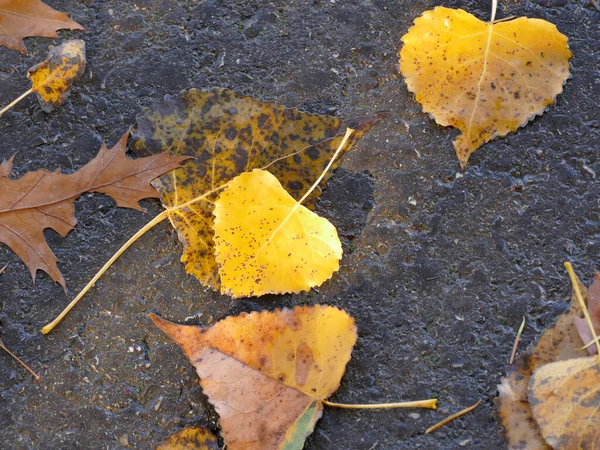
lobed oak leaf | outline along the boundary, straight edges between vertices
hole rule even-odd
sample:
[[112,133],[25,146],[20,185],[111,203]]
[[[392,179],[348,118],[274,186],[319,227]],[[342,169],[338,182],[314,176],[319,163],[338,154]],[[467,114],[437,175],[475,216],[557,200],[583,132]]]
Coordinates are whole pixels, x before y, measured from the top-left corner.
[[[194,156],[179,169],[154,181],[153,185],[159,191],[163,205],[184,246],[182,260],[187,270],[204,284],[216,290],[221,288],[213,238],[213,207],[220,191],[237,175],[257,169],[267,169],[275,176],[294,199],[298,200],[306,193],[323,170],[342,141],[347,125],[341,119],[306,113],[231,92],[225,89],[202,91],[192,89],[174,97],[166,96],[163,102],[155,105],[138,117],[137,125],[132,132],[135,151],[153,154],[167,150],[173,155]],[[345,152],[372,126],[377,117],[350,121],[355,131],[344,150]],[[316,189],[305,201],[307,208],[313,208],[321,190]],[[320,186],[324,186],[331,174],[327,173]]]
[[[590,318],[596,334],[600,334],[600,276],[596,271],[594,278],[594,280],[588,291],[588,295],[585,299],[587,307],[589,312]],[[586,345],[593,341],[593,337],[590,329],[585,319],[578,314],[574,319],[575,325],[582,340]],[[587,349],[590,355],[596,355],[598,351],[596,345],[591,345],[587,347]]]
[[34,281],[38,270],[46,271],[52,279],[66,288],[65,281],[56,264],[58,260],[46,243],[43,233],[45,229],[51,228],[64,237],[75,227],[77,221],[75,217],[73,203],[84,192],[95,192],[107,194],[116,201],[118,206],[141,210],[138,202],[145,198],[157,197],[157,191],[149,184],[151,180],[179,166],[188,157],[172,157],[166,154],[162,154],[134,160],[126,157],[126,146],[128,135],[127,132],[112,149],[108,150],[103,144],[97,156],[82,168],[71,174],[62,174],[59,170],[52,172],[41,170],[30,172],[15,180],[9,178],[13,159],[3,162],[0,167],[0,241],[10,247],[28,267]]
[[569,60],[571,56],[567,43],[567,37],[561,34],[553,24],[539,19],[522,18],[495,23],[485,23],[465,11],[436,6],[434,10],[427,11],[414,21],[414,25],[402,39],[404,44],[400,52],[400,70],[405,78],[407,86],[426,112],[432,115],[439,125],[458,127],[462,134],[454,141],[454,147],[463,170],[471,154],[484,143],[498,136],[504,136],[522,126],[537,115],[542,114],[546,106],[552,104],[569,76]]
[[597,449],[600,442],[600,365],[597,357],[588,357],[560,361],[544,365],[533,373],[529,386],[529,400],[534,417],[546,442],[554,449],[573,449],[592,450]]
[[67,14],[55,10],[39,0],[0,0],[0,44],[10,49],[16,50],[26,54],[27,52],[23,42],[23,38],[31,36],[38,36],[55,38],[58,37],[56,31],[61,29],[86,30],[76,22],[68,18]]
[[230,181],[215,203],[214,213],[214,227],[215,257],[218,264],[221,283],[221,293],[230,295],[234,298],[268,294],[297,293],[318,286],[328,279],[338,270],[343,251],[335,228],[331,223],[303,206],[287,193],[275,176],[264,170],[256,169],[251,172],[242,174]]
[[32,83],[32,91],[36,93],[42,109],[46,112],[50,112],[63,103],[69,95],[70,88],[74,80],[80,78],[85,70],[86,63],[85,44],[84,40],[70,40],[64,42],[58,46],[50,46],[47,59],[29,69],[28,76]]
[[322,415],[323,401],[337,390],[357,337],[356,327],[351,316],[335,307],[317,305],[312,307],[304,306],[270,312],[253,313],[227,318],[208,328],[174,324],[151,313],[150,318],[182,348],[196,369],[203,389],[219,415],[222,435],[229,450],[301,449],[306,438],[312,431],[316,422]]
[[199,426],[194,427],[187,427],[172,435],[159,445],[156,448],[156,450],[218,450],[219,448],[217,438],[211,434],[208,430]]
[[[582,344],[573,320],[581,314],[581,308],[573,291],[573,297],[569,310],[558,319],[552,327],[545,330],[535,345],[530,348],[526,353],[517,358],[515,365],[508,368],[506,376],[498,387],[499,394],[496,402],[499,408],[499,414],[506,431],[508,443],[507,450],[546,450],[551,449],[543,438],[532,412],[528,394],[530,380],[533,372],[549,363],[583,357],[587,353],[581,349]],[[579,287],[585,299],[588,294],[584,286],[579,282]]]

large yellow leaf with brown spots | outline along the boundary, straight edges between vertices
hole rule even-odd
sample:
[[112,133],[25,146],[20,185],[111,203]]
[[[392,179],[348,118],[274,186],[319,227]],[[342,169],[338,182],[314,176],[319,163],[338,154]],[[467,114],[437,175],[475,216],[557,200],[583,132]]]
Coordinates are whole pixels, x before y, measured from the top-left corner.
[[287,193],[275,176],[264,170],[256,169],[251,172],[242,174],[230,181],[216,202],[214,211],[215,255],[221,280],[221,292],[235,298],[268,294],[297,293],[318,286],[328,279],[338,270],[342,252],[342,247],[335,228],[328,220],[319,216],[302,205]]
[[465,11],[436,6],[434,10],[427,11],[414,21],[414,25],[402,39],[404,44],[400,52],[400,69],[410,90],[427,113],[431,114],[440,125],[458,127],[462,133],[453,143],[462,167],[466,166],[469,156],[481,145],[497,136],[503,136],[525,124],[554,101],[569,76],[569,60],[571,56],[567,43],[567,37],[561,34],[553,24],[539,19],[521,18],[495,23],[485,23]]
[[[373,119],[344,122],[338,118],[315,115],[258,100],[223,89],[200,91],[193,89],[174,97],[168,96],[162,102],[143,112],[132,132],[136,152],[157,154],[168,149],[172,155],[185,155],[194,157],[181,168],[153,182],[184,247],[182,259],[187,271],[197,277],[205,285],[219,290],[220,282],[214,254],[213,227],[213,208],[220,191],[237,175],[258,168],[267,170],[275,176],[294,199],[299,200],[309,189],[324,169],[341,142],[348,125],[357,130],[350,139],[345,151],[373,124]],[[309,208],[313,208],[321,189],[316,189],[304,203]],[[330,174],[323,179],[322,187]]]
[[36,93],[42,109],[47,112],[51,112],[65,101],[68,96],[73,81],[81,77],[85,70],[86,61],[85,44],[84,40],[71,40],[65,42],[58,46],[50,46],[47,59],[29,69],[28,76],[32,83],[32,90]]
[[357,333],[353,318],[335,307],[317,305],[312,307],[304,306],[270,312],[253,313],[227,318],[208,328],[171,323],[153,314],[151,319],[182,348],[196,369],[203,389],[219,415],[222,434],[228,450],[269,450],[274,449],[299,450],[322,414],[323,401],[337,390],[357,337]]
[[533,414],[547,443],[555,449],[568,450],[597,450],[600,446],[600,366],[598,358],[594,357],[571,359],[545,365],[534,372],[529,385],[529,400]]

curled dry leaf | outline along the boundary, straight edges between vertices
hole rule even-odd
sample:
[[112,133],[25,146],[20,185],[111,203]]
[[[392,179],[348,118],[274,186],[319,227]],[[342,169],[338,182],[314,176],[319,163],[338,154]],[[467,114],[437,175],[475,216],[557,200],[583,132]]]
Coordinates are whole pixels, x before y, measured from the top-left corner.
[[175,324],[151,314],[151,319],[181,347],[197,370],[202,388],[219,415],[222,435],[229,450],[268,450],[272,449],[299,450],[322,414],[322,402],[337,390],[357,336],[354,320],[346,313],[334,307],[317,305],[312,307],[304,306],[272,312],[251,313],[225,319],[208,328]]
[[264,170],[256,169],[251,172],[242,174],[230,181],[216,202],[214,210],[215,254],[221,280],[221,292],[235,297],[258,296],[270,293],[278,294],[291,292],[296,293],[318,286],[328,279],[338,270],[343,251],[335,228],[330,222],[301,205],[285,191],[275,176]]
[[50,46],[47,59],[29,69],[28,76],[32,83],[32,91],[36,93],[42,109],[46,112],[50,112],[63,103],[68,96],[73,81],[81,77],[85,70],[86,61],[85,44],[84,40],[69,40],[58,46]]
[[84,28],[76,22],[68,18],[67,14],[55,10],[39,0],[0,0],[0,44],[10,49],[16,50],[24,53],[28,53],[23,43],[24,38],[30,36],[38,36],[55,38],[58,37],[56,31],[62,29],[71,29],[84,30]]
[[62,174],[59,170],[52,172],[41,170],[30,172],[15,180],[9,178],[12,166],[12,158],[0,165],[0,242],[9,246],[28,267],[34,281],[38,270],[46,271],[52,279],[66,288],[64,279],[56,264],[58,260],[46,243],[43,232],[46,228],[51,228],[64,237],[73,229],[77,221],[74,215],[73,202],[84,192],[95,192],[107,194],[116,201],[118,206],[132,208],[141,210],[138,202],[145,198],[157,197],[157,193],[150,183],[152,179],[179,166],[188,157],[170,157],[167,153],[133,160],[126,157],[127,132],[110,151],[103,145],[95,158],[79,170],[71,174]]
[[[217,290],[220,286],[213,239],[213,207],[219,193],[231,179],[240,174],[257,168],[267,170],[275,176],[294,199],[299,200],[308,190],[327,165],[343,138],[347,125],[356,130],[346,146],[345,151],[373,125],[375,118],[353,121],[347,124],[336,118],[310,114],[237,94],[224,89],[201,91],[193,89],[174,97],[166,96],[164,102],[153,106],[138,117],[137,127],[132,131],[135,151],[153,153],[168,151],[173,155],[194,156],[182,168],[153,182],[184,247],[182,260],[187,270],[205,285]],[[320,193],[317,188],[304,204],[312,209]],[[326,174],[321,186],[325,183],[330,174]]]
[[[594,278],[594,280],[588,291],[588,295],[585,299],[590,316],[590,318],[596,334],[600,334],[600,276],[596,271]],[[579,334],[584,344],[588,344],[593,341],[593,337],[586,320],[583,317],[577,316],[574,319]],[[590,355],[597,355],[597,346],[591,345],[587,347],[587,349]]]
[[547,443],[555,449],[570,449],[593,450],[598,449],[600,442],[600,365],[596,356],[560,361],[545,365],[535,371],[532,376],[529,387],[529,400],[533,414]]
[[485,23],[465,11],[438,7],[415,19],[414,25],[402,39],[404,44],[400,52],[400,69],[410,90],[427,113],[431,114],[440,125],[458,127],[462,133],[453,143],[463,169],[471,155],[478,147],[497,136],[503,136],[525,124],[536,115],[542,114],[546,106],[552,104],[569,76],[569,60],[571,56],[567,43],[567,37],[561,34],[553,24],[539,19],[520,18],[496,23]]
[[[528,396],[529,383],[533,372],[539,368],[553,362],[583,357],[587,354],[585,350],[581,350],[582,343],[574,323],[574,319],[582,314],[581,309],[574,293],[569,310],[558,319],[554,326],[544,331],[537,343],[524,354],[518,357],[514,366],[510,366],[507,370],[507,374],[498,387],[499,394],[497,401],[499,408],[499,413],[506,431],[509,450],[546,450],[551,449],[544,440],[533,416]],[[579,287],[583,295],[587,298],[587,291],[580,282]]]
[[218,450],[219,448],[217,438],[210,433],[207,429],[198,426],[196,427],[187,427],[172,435],[159,445],[156,448],[156,450]]

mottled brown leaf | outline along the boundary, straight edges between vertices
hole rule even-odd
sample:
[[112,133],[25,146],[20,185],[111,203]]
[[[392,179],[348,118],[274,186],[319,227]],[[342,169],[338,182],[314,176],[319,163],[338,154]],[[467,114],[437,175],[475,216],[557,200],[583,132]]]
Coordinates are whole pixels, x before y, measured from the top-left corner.
[[[586,303],[592,324],[597,335],[600,334],[600,276],[596,271],[593,282],[589,289],[589,294],[586,299]],[[584,343],[587,344],[593,341],[593,336],[585,318],[578,316],[574,318],[574,320],[579,334]],[[597,345],[590,345],[587,349],[590,355],[597,355]]]

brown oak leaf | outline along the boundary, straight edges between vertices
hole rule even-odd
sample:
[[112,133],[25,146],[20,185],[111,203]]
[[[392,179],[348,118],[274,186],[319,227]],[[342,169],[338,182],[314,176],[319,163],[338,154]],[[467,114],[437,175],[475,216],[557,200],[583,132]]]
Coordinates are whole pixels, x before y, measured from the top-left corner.
[[[592,324],[597,335],[600,334],[600,275],[596,271],[593,282],[589,289],[589,296],[586,302]],[[593,341],[592,333],[585,318],[579,316],[574,318],[575,324],[580,337],[586,345]],[[587,349],[591,356],[597,354],[597,348],[595,345],[591,345],[587,347]]]
[[0,242],[9,246],[28,267],[35,283],[36,270],[43,270],[66,289],[65,281],[56,264],[58,260],[46,243],[43,233],[46,228],[51,228],[64,237],[73,229],[77,222],[74,213],[73,203],[82,193],[95,192],[107,194],[116,201],[118,206],[141,210],[138,202],[144,198],[159,197],[156,191],[150,184],[151,180],[179,166],[187,157],[172,157],[165,153],[137,159],[126,158],[126,146],[128,135],[127,132],[110,151],[103,144],[99,153],[93,160],[77,171],[71,174],[62,174],[59,170],[51,172],[42,169],[28,173],[18,179],[9,179],[13,158],[0,164]]
[[76,22],[68,18],[67,14],[55,10],[39,0],[0,0],[0,45],[4,46],[10,49],[19,51],[26,54],[27,52],[23,42],[24,38],[30,36],[38,36],[55,38],[58,37],[56,31],[62,29],[73,29],[84,30],[86,29]]

